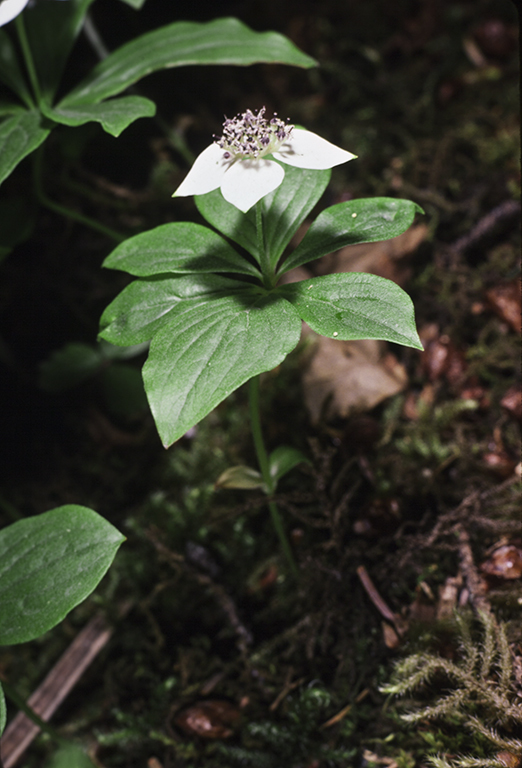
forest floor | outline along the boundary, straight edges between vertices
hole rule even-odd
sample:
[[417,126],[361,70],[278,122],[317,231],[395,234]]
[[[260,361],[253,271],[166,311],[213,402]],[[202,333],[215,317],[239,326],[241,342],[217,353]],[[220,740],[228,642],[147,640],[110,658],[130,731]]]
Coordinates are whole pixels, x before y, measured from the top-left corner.
[[[99,267],[112,246],[106,238],[43,209],[35,210],[33,234],[1,263],[0,311],[5,343],[17,365],[8,374],[9,421],[3,439],[4,486],[0,500],[0,524],[71,502],[93,507],[128,537],[99,590],[54,630],[35,642],[0,651],[0,675],[28,697],[85,624],[101,613],[111,625],[112,636],[51,721],[63,736],[83,743],[99,768],[328,768],[416,768],[439,756],[439,766],[521,766],[515,715],[522,696],[522,533],[520,525],[520,145],[517,17],[510,0],[424,0],[253,2],[201,3],[197,14],[181,3],[178,17],[200,21],[233,14],[257,30],[280,30],[321,64],[308,72],[281,66],[186,68],[150,76],[139,90],[157,102],[162,121],[139,120],[116,140],[91,127],[52,133],[48,153],[47,193],[130,235],[168,221],[199,218],[192,200],[170,200],[194,156],[220,131],[222,116],[263,106],[357,154],[359,159],[337,169],[318,209],[351,198],[386,196],[411,198],[426,211],[406,234],[386,244],[346,249],[313,265],[313,274],[366,270],[397,281],[412,297],[424,353],[385,343],[321,342],[308,334],[283,365],[262,377],[263,424],[268,445],[294,445],[311,458],[283,481],[276,496],[300,571],[297,582],[286,566],[260,492],[216,489],[215,480],[231,464],[255,464],[245,391],[240,389],[166,452],[160,445],[138,375],[144,358],[107,361],[115,376],[94,375],[77,385],[49,392],[64,373],[56,353],[72,342],[96,348],[99,316],[127,279]],[[109,48],[172,19],[168,4],[149,0],[139,13],[117,2],[93,5],[92,18]],[[51,737],[39,736],[23,758],[24,767],[63,765]],[[5,186],[13,194],[31,181],[24,165]],[[400,716],[424,708],[415,722]],[[70,67],[82,67],[82,49]]]

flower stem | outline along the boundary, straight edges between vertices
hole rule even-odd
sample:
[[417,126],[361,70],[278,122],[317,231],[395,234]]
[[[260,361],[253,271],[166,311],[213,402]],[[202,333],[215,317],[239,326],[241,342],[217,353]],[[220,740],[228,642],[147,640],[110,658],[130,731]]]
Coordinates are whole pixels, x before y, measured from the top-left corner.
[[[249,399],[251,426],[255,449],[262,477],[269,497],[274,492],[274,481],[270,474],[268,457],[262,434],[259,404],[259,374],[250,380],[249,387]],[[285,556],[294,576],[298,579],[299,573],[276,504],[269,498],[267,502],[272,521]]]
[[26,67],[32,87],[34,95],[38,104],[42,101],[42,96],[35,66],[32,54],[27,36],[23,18],[23,13],[21,13],[15,18],[15,23]]
[[119,243],[124,241],[127,238],[122,234],[103,224],[81,213],[60,204],[50,199],[46,194],[43,188],[43,147],[41,147],[34,155],[33,175],[35,192],[37,198],[42,205],[55,212],[67,218],[78,222],[98,232]]
[[270,289],[275,287],[276,282],[275,273],[270,263],[269,253],[267,252],[263,228],[262,201],[260,200],[255,204],[256,218],[256,223],[257,243],[259,255],[259,261],[263,278],[263,282],[266,288]]

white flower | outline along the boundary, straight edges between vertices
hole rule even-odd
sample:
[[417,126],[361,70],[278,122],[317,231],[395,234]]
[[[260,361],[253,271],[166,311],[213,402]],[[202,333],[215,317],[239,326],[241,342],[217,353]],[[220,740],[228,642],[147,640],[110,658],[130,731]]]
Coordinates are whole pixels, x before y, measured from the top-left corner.
[[0,26],[6,24],[14,18],[24,9],[28,2],[28,0],[0,0]]
[[295,167],[318,170],[331,168],[352,159],[356,156],[332,144],[314,133],[288,125],[275,116],[269,121],[264,118],[265,107],[256,114],[249,110],[233,119],[225,119],[223,136],[204,150],[196,159],[190,172],[172,197],[205,194],[219,188],[226,200],[245,213],[257,202],[280,185],[284,177],[284,169],[277,163],[265,157],[269,155],[281,162]]

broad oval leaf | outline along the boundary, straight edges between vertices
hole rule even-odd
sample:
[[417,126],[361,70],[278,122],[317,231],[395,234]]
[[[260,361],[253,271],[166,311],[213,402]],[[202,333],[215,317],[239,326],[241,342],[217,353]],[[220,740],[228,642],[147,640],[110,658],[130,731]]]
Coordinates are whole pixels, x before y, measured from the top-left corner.
[[200,213],[206,221],[227,237],[242,247],[259,262],[260,261],[257,238],[255,208],[251,208],[246,214],[225,200],[219,188],[207,194],[194,196],[194,200]]
[[279,275],[348,245],[386,240],[398,236],[412,224],[416,212],[423,213],[422,209],[413,201],[391,198],[379,197],[349,201],[332,206],[321,213],[312,224],[300,244],[283,263],[279,271]]
[[327,337],[340,340],[373,339],[385,340],[423,350],[415,327],[414,308],[411,299],[398,285],[387,279],[367,273],[343,273],[324,276],[279,287],[276,291],[293,304],[302,319],[316,332]]
[[260,472],[250,467],[243,465],[237,465],[228,468],[219,476],[214,485],[215,488],[226,489],[241,489],[250,490],[264,487],[264,482]]
[[3,120],[0,124],[0,184],[5,180],[19,163],[28,155],[40,146],[50,133],[50,128],[42,126],[42,119],[40,113],[34,110],[30,111],[24,111]]
[[137,280],[127,286],[105,310],[100,321],[101,329],[100,337],[111,343],[120,346],[129,346],[149,341],[160,328],[168,322],[180,303],[220,297],[244,291],[246,283],[211,274],[205,274],[165,279]]
[[284,250],[307,216],[323,194],[329,182],[331,175],[331,170],[312,170],[283,165],[285,172],[284,182],[273,192],[262,200],[264,216],[264,234],[265,246],[269,254],[271,266],[275,268]]
[[270,474],[277,485],[278,481],[299,464],[304,463],[310,464],[310,460],[299,450],[290,446],[281,445],[269,454],[269,468]]
[[94,590],[108,569],[125,537],[93,510],[78,505],[67,505],[34,517],[24,519],[0,530],[0,644],[9,645],[28,641],[40,636],[60,622],[68,613]]
[[27,111],[26,108],[19,103],[12,102],[0,101],[0,117],[16,115],[25,113]]
[[[275,267],[286,247],[295,233],[322,195],[328,184],[331,174],[330,169],[320,171],[295,168],[291,166],[279,163],[284,168],[285,176],[280,186],[261,200],[264,223],[264,241],[266,250],[269,254],[271,267]],[[201,215],[215,228],[247,250],[259,262],[260,257],[257,236],[255,207],[245,214],[225,200],[219,189],[205,195],[195,196],[195,201]]]
[[63,108],[59,105],[54,108],[45,110],[47,115],[56,122],[70,126],[79,126],[89,122],[99,122],[107,133],[117,137],[132,123],[139,118],[154,116],[156,109],[154,102],[141,96],[124,96],[99,103],[74,106]]
[[155,335],[143,373],[149,403],[163,444],[167,447],[197,423],[232,392],[255,375],[271,369],[278,365],[299,342],[301,324],[297,311],[286,301],[253,289],[235,296],[189,304]]
[[205,226],[188,222],[176,222],[162,225],[127,239],[114,250],[103,262],[103,266],[128,272],[136,276],[149,276],[170,273],[176,274],[229,272],[260,277],[260,273],[255,266],[242,257],[220,236]]
[[95,768],[95,765],[81,746],[73,742],[68,742],[59,747],[45,763],[45,768]]
[[235,18],[224,18],[208,22],[177,22],[146,33],[122,46],[97,65],[86,79],[63,100],[62,106],[84,103],[93,103],[121,92],[148,74],[161,69],[192,65],[248,65],[261,62],[286,64],[308,68],[316,65],[315,60],[298,50],[286,37],[274,32],[255,32]]

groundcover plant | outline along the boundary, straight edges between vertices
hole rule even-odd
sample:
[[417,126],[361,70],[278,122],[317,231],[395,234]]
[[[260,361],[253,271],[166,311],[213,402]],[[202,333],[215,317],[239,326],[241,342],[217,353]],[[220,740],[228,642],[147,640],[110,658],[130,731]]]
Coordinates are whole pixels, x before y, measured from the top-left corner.
[[[272,32],[256,33],[235,18],[221,18],[207,23],[175,22],[138,36],[104,57],[83,80],[62,97],[57,95],[70,54],[93,0],[44,1],[24,10],[26,3],[13,0],[3,0],[0,5],[0,27],[15,19],[6,29],[0,29],[0,83],[6,86],[8,96],[0,101],[0,184],[4,181],[24,158],[39,149],[57,125],[75,127],[97,121],[108,134],[117,137],[138,118],[155,116],[156,104],[141,95],[119,95],[144,77],[158,70],[193,65],[231,65],[244,66],[259,62],[280,63],[307,68],[317,64],[282,35]],[[48,199],[43,190],[43,155],[38,151],[35,161],[34,175],[35,193],[41,202],[59,213],[87,224],[119,240],[120,236],[98,222]],[[124,0],[137,7],[143,3]]]
[[[38,3],[24,11],[28,0],[0,0],[0,26],[10,25],[0,31],[0,81],[7,95],[0,103],[0,183],[4,181],[24,158],[38,150],[34,159],[34,191],[40,202],[60,214],[79,221],[118,240],[120,236],[98,222],[48,199],[43,190],[43,145],[52,130],[59,125],[76,127],[92,121],[100,123],[106,132],[117,138],[137,118],[154,116],[156,107],[150,99],[137,95],[116,96],[146,75],[160,69],[192,65],[214,64],[247,65],[257,62],[276,62],[305,67],[314,66],[314,60],[299,51],[289,40],[276,33],[256,33],[234,18],[218,19],[209,23],[175,22],[137,37],[104,58],[87,77],[63,97],[56,97],[70,53],[93,0],[74,0]],[[123,536],[93,511],[80,506],[68,506],[9,526],[0,532],[0,644],[24,642],[39,636],[55,625],[93,590],[111,563]],[[3,692],[0,686],[0,734],[4,728],[6,713]],[[1,211],[3,228],[13,215],[8,202]],[[9,253],[11,245],[25,238],[26,232],[1,248],[2,257]],[[139,0],[128,0],[135,9],[144,4]],[[19,222],[21,232],[28,227]]]
[[[98,103],[100,112],[128,95],[152,100],[164,118],[139,119],[115,139],[96,121],[76,127],[37,117],[49,136],[5,179],[0,191],[0,260],[16,194],[30,202],[35,233],[2,261],[0,287],[0,377],[9,383],[1,448],[8,454],[0,498],[0,526],[74,500],[99,511],[128,537],[98,594],[42,639],[0,648],[0,677],[31,701],[61,653],[101,611],[112,631],[111,642],[52,721],[59,735],[73,739],[102,766],[269,767],[391,765],[407,768],[429,764],[516,766],[515,728],[499,707],[511,664],[514,702],[520,678],[520,486],[514,468],[520,461],[519,280],[520,246],[516,218],[520,190],[517,19],[507,0],[440,3],[338,2],[167,3],[149,0],[139,14],[115,0],[97,1],[88,10],[110,57],[127,41],[181,18],[201,23],[194,30],[216,29],[208,20],[226,6],[252,29],[286,32],[321,64],[315,71],[257,66],[162,71]],[[330,338],[310,334],[274,371],[254,375],[217,407],[165,452],[149,414],[140,374],[149,344],[159,372],[160,332],[136,347],[96,341],[100,315],[132,279],[145,284],[199,279],[203,288],[237,286],[224,299],[237,300],[239,310],[256,297],[287,311],[278,327],[265,323],[265,304],[250,309],[248,323],[259,322],[260,334],[238,355],[232,342],[229,349],[236,368],[271,350],[288,332],[288,320],[306,308],[322,277],[297,304],[297,280],[353,269],[391,277],[411,294],[424,352],[374,341],[338,341],[339,323],[350,299],[333,311]],[[138,275],[98,268],[111,249],[129,235],[176,221],[175,255],[192,242],[188,222],[198,222],[204,246],[212,235],[220,248],[193,248],[192,272],[213,256],[207,272]],[[396,239],[346,247],[282,274],[307,244],[310,252],[359,219],[358,200],[384,196],[417,201],[428,214]],[[272,276],[260,260],[275,257],[299,211],[329,169],[294,165],[306,128],[359,156],[332,169],[332,181],[281,254]],[[386,371],[401,374],[399,393],[373,404],[340,407],[338,391],[353,400],[371,390],[360,350],[372,349]],[[406,723],[382,694],[392,662],[411,653],[406,683],[430,662],[436,676],[405,697]],[[68,15],[77,5],[71,0],[30,0],[21,14],[40,80],[61,38],[52,23],[48,56],[37,55],[32,14]],[[82,30],[51,106],[56,110],[88,73],[98,54]],[[48,730],[19,762],[32,768],[83,768],[87,760],[56,752]],[[284,118],[268,136],[249,134],[244,156],[234,115],[267,105],[263,119]],[[207,738],[182,726],[222,703],[239,718]],[[279,550],[266,503],[276,501],[299,568],[297,581]],[[263,479],[248,430],[248,389],[262,457],[256,396],[261,402],[267,453]],[[14,16],[0,31],[9,38],[30,96],[36,104]],[[78,224],[37,207],[33,177],[55,202],[70,208]],[[13,89],[1,86],[1,101],[19,105],[21,130],[3,144],[23,136],[29,108]],[[462,606],[478,607],[486,600],[498,617],[498,627],[473,620]],[[331,231],[320,210],[344,201],[354,205]],[[204,351],[197,384],[215,368],[195,323],[193,352]],[[335,393],[311,412],[312,372]],[[188,173],[196,155],[210,144],[215,166],[203,166],[202,180]],[[450,619],[454,610],[465,616],[472,640],[465,648]],[[164,377],[167,394],[184,375],[185,358]],[[195,283],[186,283],[176,311],[188,310]],[[231,272],[231,250],[244,262],[245,272]],[[139,404],[130,401],[128,380],[139,385]],[[310,464],[282,476],[304,453]],[[18,707],[6,690],[9,721]],[[226,306],[217,290],[208,306]],[[131,64],[139,67],[147,51],[138,50]],[[176,418],[161,438],[170,445]],[[229,322],[230,337],[248,332]],[[6,369],[6,350],[19,368]],[[264,243],[258,247],[258,206]],[[343,363],[336,370],[323,350]],[[453,712],[448,694],[463,704]],[[92,232],[77,216],[91,217]],[[218,272],[221,254],[229,265]]]
[[[174,196],[195,195],[199,212],[219,233],[201,224],[180,222],[164,225],[126,240],[109,255],[103,265],[138,276],[110,305],[101,318],[102,338],[118,346],[152,342],[143,373],[145,387],[158,431],[165,446],[171,445],[238,387],[249,380],[253,435],[260,469],[259,483],[270,496],[279,478],[301,459],[288,453],[281,472],[281,451],[268,458],[262,439],[258,408],[259,375],[279,365],[298,343],[303,320],[317,333],[337,340],[382,339],[422,349],[415,327],[413,305],[406,293],[393,282],[368,273],[334,274],[293,283],[279,283],[283,274],[347,245],[385,240],[406,231],[421,208],[411,201],[388,198],[361,199],[333,205],[320,213],[297,248],[288,253],[285,248],[324,192],[333,166],[354,159],[354,155],[301,128],[296,128],[275,117],[267,121],[264,108],[255,113],[250,110],[225,121],[223,136],[204,150]],[[286,555],[295,570],[277,511],[271,501],[269,507]],[[247,257],[234,248],[230,241],[245,249]]]
[[[0,530],[0,645],[12,645],[29,641],[42,635],[57,624],[93,591],[106,572],[124,538],[113,526],[92,510],[78,505],[67,505],[37,516],[21,520]],[[5,727],[6,711],[2,687],[0,683],[0,736]],[[14,690],[7,686],[8,694]]]

